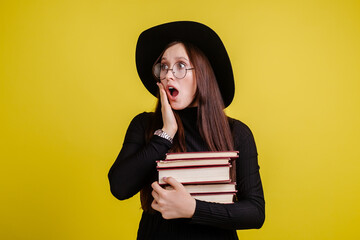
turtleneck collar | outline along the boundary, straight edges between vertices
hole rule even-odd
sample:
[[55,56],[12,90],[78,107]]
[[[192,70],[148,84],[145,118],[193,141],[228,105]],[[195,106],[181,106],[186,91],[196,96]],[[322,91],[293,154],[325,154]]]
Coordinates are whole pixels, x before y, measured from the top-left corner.
[[190,107],[182,110],[177,111],[182,122],[182,123],[184,130],[186,146],[186,150],[189,152],[200,151],[208,151],[207,145],[206,144],[203,140],[200,133],[197,122],[198,118],[198,107]]
[[198,107],[190,107],[180,110],[177,111],[177,112],[182,120],[183,121],[196,121],[192,123],[195,124],[196,124],[197,117],[198,111]]

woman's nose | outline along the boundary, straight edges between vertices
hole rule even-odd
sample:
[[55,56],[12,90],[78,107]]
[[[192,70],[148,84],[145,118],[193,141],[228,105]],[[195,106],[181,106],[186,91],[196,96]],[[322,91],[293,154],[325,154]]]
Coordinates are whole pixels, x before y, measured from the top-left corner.
[[169,80],[167,79],[171,80],[169,79],[174,80],[175,78],[174,73],[172,69],[168,69],[167,74],[166,72],[165,79]]

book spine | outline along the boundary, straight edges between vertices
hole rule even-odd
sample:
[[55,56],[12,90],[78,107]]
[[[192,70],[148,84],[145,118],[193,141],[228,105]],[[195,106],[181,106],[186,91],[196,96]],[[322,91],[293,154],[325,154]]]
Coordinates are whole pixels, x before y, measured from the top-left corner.
[[[208,184],[225,184],[223,183],[234,184],[230,181],[232,180],[230,179],[226,180],[214,181],[201,181],[185,182],[180,182],[181,184],[186,185],[200,185],[205,184],[203,185]],[[163,183],[159,182],[159,185],[164,186],[168,185],[167,183]]]
[[226,167],[230,166],[231,168],[231,164],[229,162],[228,164],[214,165],[206,165],[194,166],[190,165],[190,166],[172,167],[157,167],[158,169],[158,171],[170,170],[179,169],[188,169],[205,168],[222,167]]
[[211,153],[239,153],[239,151],[200,151],[196,152],[190,152],[174,153],[166,153],[166,155],[180,155],[195,154]]
[[159,162],[163,161],[167,162],[176,161],[182,161],[199,160],[218,160],[220,159],[233,160],[237,158],[238,158],[238,156],[234,157],[227,157],[221,156],[223,157],[219,156],[221,157],[198,157],[194,158],[196,157],[186,158],[175,158],[167,159],[167,158],[163,160],[158,160],[155,162]]
[[209,195],[235,195],[237,191],[230,191],[228,192],[206,192],[194,193],[190,193],[190,195],[194,196]]
[[216,164],[212,165],[196,165],[180,166],[167,166],[161,167],[163,166],[158,166],[156,167],[159,171],[164,170],[178,169],[182,169],[199,168],[203,168],[218,167],[227,166],[231,166],[231,164]]
[[[226,158],[228,157],[233,158],[237,158],[238,156],[239,151],[216,151],[212,152],[206,151],[202,151],[204,152],[193,152],[175,153],[167,153],[166,156],[166,160],[178,159],[199,158],[204,158],[219,157]],[[236,156],[226,156],[230,154],[228,153],[236,154]],[[190,157],[194,155],[197,157]],[[212,155],[217,155],[215,156],[210,156]],[[223,154],[223,156],[220,155]]]

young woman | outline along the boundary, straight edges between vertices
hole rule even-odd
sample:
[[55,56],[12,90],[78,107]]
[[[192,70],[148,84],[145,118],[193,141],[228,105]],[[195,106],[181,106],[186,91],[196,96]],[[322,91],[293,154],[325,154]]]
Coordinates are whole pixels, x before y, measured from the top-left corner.
[[[154,95],[159,97],[155,113],[141,113],[132,120],[126,134],[122,148],[108,175],[112,193],[116,198],[123,200],[131,197],[140,191],[140,195],[143,212],[138,232],[138,239],[238,239],[235,229],[261,228],[265,217],[265,205],[257,158],[257,152],[253,136],[249,128],[241,122],[226,116],[222,110],[232,102],[234,94],[234,82],[230,60],[223,44],[217,34],[210,28],[200,23],[186,22],[173,22],[156,26],[145,31],[139,37],[136,50],[136,62],[139,75],[144,85]],[[173,186],[173,190],[165,190],[157,182],[156,160],[164,159],[166,152],[222,151],[235,150],[239,151],[239,157],[236,161],[236,201],[232,204],[211,203],[194,199],[185,189],[183,185],[170,176],[163,180]]]

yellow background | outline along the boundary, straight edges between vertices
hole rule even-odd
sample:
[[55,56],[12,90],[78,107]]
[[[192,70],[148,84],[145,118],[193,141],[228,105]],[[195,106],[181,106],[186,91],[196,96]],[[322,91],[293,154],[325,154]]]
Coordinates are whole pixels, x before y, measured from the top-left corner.
[[266,201],[266,220],[262,229],[239,231],[240,239],[359,239],[360,203],[360,2],[339,0],[329,1],[310,0],[306,1],[123,1],[2,1],[0,5],[0,159],[0,239],[135,239],[140,213],[139,195],[125,201],[119,201],[110,194],[107,173],[119,152],[128,123],[137,113],[153,110],[156,99],[145,90],[138,78],[135,66],[135,44],[141,31],[155,25],[174,20],[192,20],[202,22],[212,27],[222,38],[232,61],[236,83],[236,92],[233,104],[226,110],[227,114],[243,121],[253,130],[257,144]]

